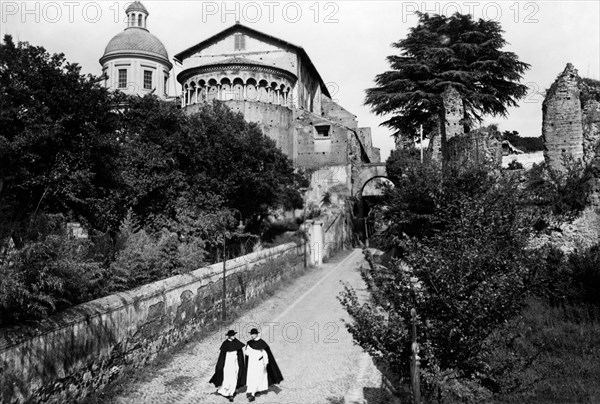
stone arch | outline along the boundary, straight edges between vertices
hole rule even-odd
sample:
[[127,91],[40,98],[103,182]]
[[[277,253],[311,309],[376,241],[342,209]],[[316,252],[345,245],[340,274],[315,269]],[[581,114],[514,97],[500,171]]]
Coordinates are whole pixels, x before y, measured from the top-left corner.
[[225,101],[234,99],[234,93],[230,79],[225,77],[226,78],[222,78],[220,82],[221,86],[221,99]]
[[274,82],[271,82],[270,86],[269,95],[269,102],[276,104],[278,103],[278,83]]
[[198,90],[199,94],[198,96],[199,102],[206,102],[206,96],[207,98],[206,90],[207,92],[206,83],[204,80],[201,79],[198,81],[198,85],[199,89]]
[[197,95],[197,87],[195,82],[191,80],[189,89],[190,91],[189,104],[193,104],[198,102]]
[[253,78],[248,78],[246,82],[246,99],[250,101],[258,101],[258,94],[257,83],[255,79]]
[[281,105],[285,106],[287,103],[286,101],[285,84],[281,84],[279,87],[279,95],[278,104]]
[[363,184],[360,190],[359,189],[359,194],[361,197],[365,196],[364,193],[365,190],[369,184],[375,180],[380,179],[384,179],[390,182],[392,185],[393,187],[393,184],[389,178],[387,176],[383,175],[376,175],[366,180]]
[[367,182],[374,178],[379,177],[387,177],[384,163],[376,163],[374,164],[367,164],[363,165],[357,173],[353,175],[352,182],[352,195],[359,197],[361,196],[364,187]]
[[239,77],[236,77],[233,81],[233,85],[232,87],[234,95],[234,99],[240,101],[244,100],[244,84],[243,80]]
[[267,81],[263,79],[259,81],[258,86],[258,101],[262,102],[266,102],[265,103],[269,101],[269,86]]
[[214,78],[211,78],[208,82],[207,101],[211,101],[215,99],[219,99],[219,86],[217,82]]

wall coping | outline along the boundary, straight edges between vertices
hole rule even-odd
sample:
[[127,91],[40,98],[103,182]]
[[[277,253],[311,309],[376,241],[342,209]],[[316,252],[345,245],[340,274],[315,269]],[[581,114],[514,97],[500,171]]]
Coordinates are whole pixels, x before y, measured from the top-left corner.
[[[184,287],[193,283],[211,278],[223,272],[223,261],[208,266],[199,268],[189,273],[177,275],[140,286],[131,290],[118,293],[103,297],[68,308],[47,318],[34,323],[0,328],[0,353],[8,350],[12,347],[32,338],[60,330],[81,322],[89,322],[93,318],[98,317],[122,307],[134,305],[139,301],[163,294],[170,290]],[[270,248],[227,260],[226,265],[226,270],[231,271],[284,252],[298,248],[296,243],[291,242]]]

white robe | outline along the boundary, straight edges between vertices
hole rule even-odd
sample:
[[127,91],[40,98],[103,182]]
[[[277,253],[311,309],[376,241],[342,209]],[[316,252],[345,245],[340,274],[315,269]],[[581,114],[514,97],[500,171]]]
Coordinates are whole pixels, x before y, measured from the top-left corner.
[[247,393],[253,395],[257,392],[260,392],[268,390],[268,376],[267,372],[268,356],[265,350],[255,350],[247,345],[244,349],[245,354],[248,358],[248,368],[246,377],[247,385]]
[[235,393],[237,385],[239,368],[238,357],[238,351],[232,351],[226,353],[224,369],[223,370],[223,382],[221,387],[216,391],[220,394],[226,397],[233,396]]

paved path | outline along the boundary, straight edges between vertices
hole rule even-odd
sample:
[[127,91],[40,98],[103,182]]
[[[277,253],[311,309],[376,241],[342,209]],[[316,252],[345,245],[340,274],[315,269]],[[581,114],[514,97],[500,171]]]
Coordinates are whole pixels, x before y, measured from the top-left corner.
[[[337,298],[343,287],[340,281],[350,284],[357,290],[364,289],[364,284],[357,270],[361,265],[367,265],[360,249],[340,253],[321,268],[312,270],[230,324],[198,341],[191,342],[161,367],[150,371],[136,383],[125,387],[122,396],[115,398],[114,402],[126,404],[137,403],[227,403],[226,399],[215,394],[215,387],[207,382],[212,375],[218,354],[218,350],[227,329],[232,328],[240,332],[239,339],[246,343],[249,330],[254,327],[262,329],[262,338],[269,343],[285,379],[279,386],[273,386],[267,395],[258,397],[254,403],[335,404],[365,403],[376,404],[388,402],[380,386],[381,377],[367,354],[354,344],[342,321],[349,318]],[[235,402],[248,403],[244,393],[235,398]]]

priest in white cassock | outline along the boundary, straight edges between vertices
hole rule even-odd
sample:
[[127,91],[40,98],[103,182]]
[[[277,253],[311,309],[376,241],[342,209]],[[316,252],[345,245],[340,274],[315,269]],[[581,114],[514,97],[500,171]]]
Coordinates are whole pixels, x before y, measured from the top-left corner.
[[208,381],[218,387],[217,393],[227,398],[232,402],[237,389],[244,385],[245,368],[243,351],[244,344],[235,338],[236,332],[233,330],[229,330],[226,335],[227,339],[221,344],[219,356],[213,377]]
[[246,357],[246,376],[247,396],[250,401],[254,401],[256,396],[267,392],[270,385],[279,384],[283,379],[282,375],[269,346],[265,341],[260,338],[258,329],[254,328],[250,331],[251,338],[244,349]]

